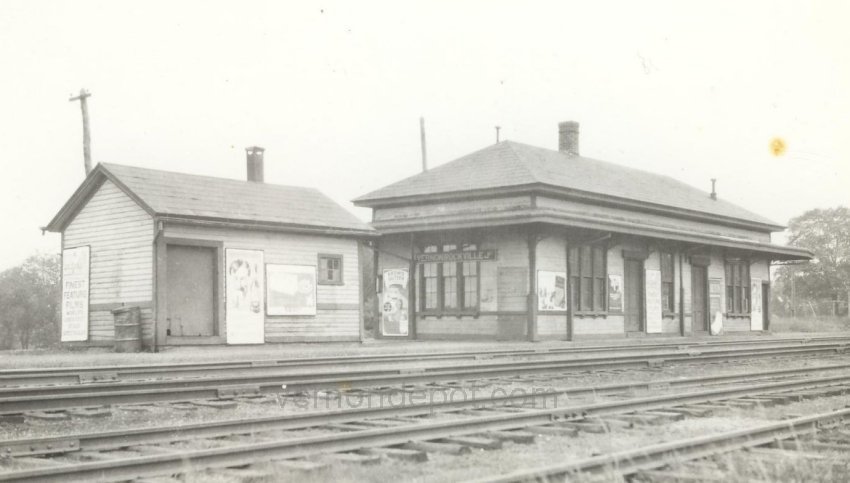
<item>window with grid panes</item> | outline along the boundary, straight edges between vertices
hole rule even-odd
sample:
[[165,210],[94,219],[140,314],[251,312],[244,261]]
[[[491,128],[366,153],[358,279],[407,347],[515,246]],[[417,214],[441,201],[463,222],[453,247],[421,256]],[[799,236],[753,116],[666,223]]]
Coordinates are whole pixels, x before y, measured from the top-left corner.
[[674,262],[673,254],[669,252],[661,252],[660,258],[661,260],[661,282],[662,308],[665,315],[675,313]]
[[[436,315],[466,313],[477,311],[479,306],[479,272],[480,268],[478,260],[465,262],[432,262],[420,264],[420,307],[424,313],[428,313]],[[429,245],[423,248],[424,253],[449,253],[461,251],[477,251],[477,244],[464,243],[460,245],[456,244]]]
[[342,255],[332,255],[320,254],[318,257],[318,283],[328,285],[340,285],[343,283],[342,272]]
[[750,285],[749,262],[745,260],[730,260],[726,262],[725,270],[726,290],[726,312],[730,315],[749,315],[750,311]]
[[603,313],[607,311],[606,296],[606,271],[606,250],[604,246],[583,246],[578,248],[570,248],[569,253],[570,274],[571,278],[571,301],[574,313]]

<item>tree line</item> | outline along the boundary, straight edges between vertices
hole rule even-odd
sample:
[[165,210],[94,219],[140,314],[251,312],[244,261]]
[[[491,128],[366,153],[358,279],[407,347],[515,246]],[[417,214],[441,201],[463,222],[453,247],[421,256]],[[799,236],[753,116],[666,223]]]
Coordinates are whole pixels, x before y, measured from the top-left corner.
[[60,331],[61,291],[61,257],[56,254],[36,254],[25,260],[21,265],[10,268],[0,273],[0,349],[27,349],[52,346],[58,344]]
[[807,263],[796,263],[779,266],[776,271],[773,292],[772,310],[782,315],[795,316],[827,316],[832,315],[843,316],[848,315],[848,300],[850,300],[850,208],[844,207],[823,209],[813,209],[789,221],[788,228],[789,232],[788,245],[809,249],[814,255],[814,259]]

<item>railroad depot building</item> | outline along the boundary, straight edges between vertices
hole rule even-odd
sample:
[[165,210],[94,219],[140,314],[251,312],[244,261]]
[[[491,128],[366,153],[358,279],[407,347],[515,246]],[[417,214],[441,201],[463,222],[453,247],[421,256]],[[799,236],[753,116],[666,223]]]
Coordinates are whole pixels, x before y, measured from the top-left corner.
[[362,332],[359,245],[377,235],[373,229],[315,189],[263,183],[263,148],[248,148],[248,181],[198,176],[106,163],[97,165],[45,229],[62,234],[63,268],[62,340],[85,345],[112,345],[115,334],[113,310],[133,306],[141,308],[141,337],[146,348],[186,344],[216,344],[311,341],[360,341]]
[[507,141],[496,144],[357,198],[355,205],[373,208],[372,226],[381,233],[374,262],[381,292],[379,336],[426,339],[572,340],[583,337],[609,337],[761,331],[767,329],[771,261],[811,259],[811,253],[801,249],[771,244],[771,233],[784,227],[716,196],[667,177],[580,156],[578,150],[578,123],[560,123],[558,151]]

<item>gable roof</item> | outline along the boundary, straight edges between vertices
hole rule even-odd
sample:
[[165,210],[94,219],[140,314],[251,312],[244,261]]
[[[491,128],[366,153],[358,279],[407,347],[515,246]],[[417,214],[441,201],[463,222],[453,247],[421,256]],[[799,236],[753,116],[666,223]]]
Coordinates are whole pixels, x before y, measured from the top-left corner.
[[188,221],[197,220],[238,223],[244,226],[287,228],[371,236],[376,235],[375,230],[316,189],[237,180],[157,170],[109,163],[99,163],[61,210],[45,228],[50,231],[62,231],[105,179],[111,180],[151,215]]
[[589,158],[511,141],[503,141],[445,164],[394,183],[353,200],[356,205],[375,206],[398,203],[403,204],[405,200],[458,193],[526,187],[552,187],[578,196],[589,195],[613,203],[639,204],[643,208],[679,211],[690,216],[726,219],[775,230],[784,228],[779,224],[722,199],[711,199],[709,194],[670,177]]

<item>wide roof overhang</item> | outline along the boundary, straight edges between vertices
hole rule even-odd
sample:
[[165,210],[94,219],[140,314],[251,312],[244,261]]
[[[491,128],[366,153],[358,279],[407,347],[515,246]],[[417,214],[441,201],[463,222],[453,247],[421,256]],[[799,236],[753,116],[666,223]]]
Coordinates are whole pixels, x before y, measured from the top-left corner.
[[464,214],[398,219],[372,222],[372,226],[384,235],[404,233],[511,226],[534,224],[545,224],[573,228],[596,230],[616,234],[637,236],[681,242],[688,244],[723,247],[759,255],[774,261],[810,260],[815,256],[809,251],[801,248],[778,245],[746,238],[649,225],[625,220],[601,219],[591,216],[534,208],[507,212],[484,213],[474,217]]

